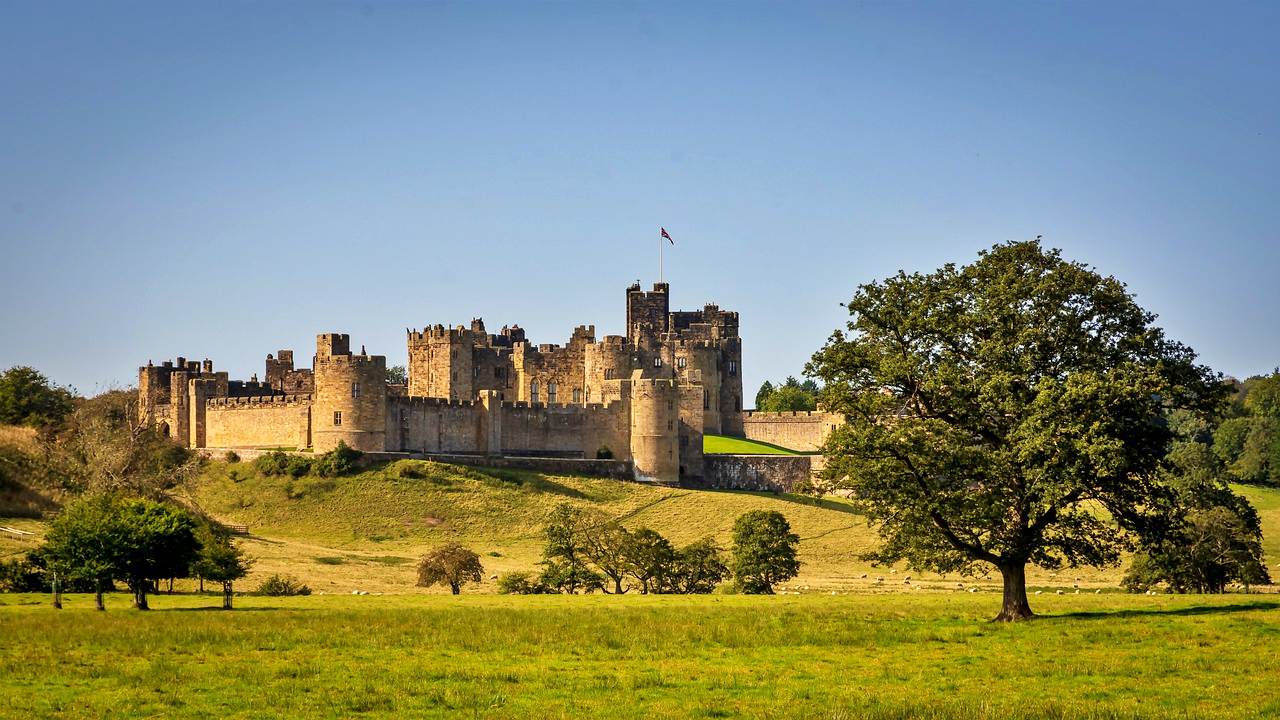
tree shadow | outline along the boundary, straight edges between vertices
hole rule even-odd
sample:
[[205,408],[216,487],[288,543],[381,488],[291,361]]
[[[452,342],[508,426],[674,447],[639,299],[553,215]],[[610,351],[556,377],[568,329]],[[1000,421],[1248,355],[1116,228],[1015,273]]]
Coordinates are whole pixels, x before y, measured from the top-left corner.
[[299,608],[263,607],[245,607],[247,608],[235,607],[230,610],[226,610],[220,605],[210,605],[212,606],[167,608],[152,608],[149,612],[157,611],[162,612],[218,612],[235,613],[258,612],[271,612],[289,609],[295,610]]
[[[833,498],[808,496],[800,494],[788,493],[750,492],[757,495],[770,496],[786,502],[832,511],[861,516],[850,506],[846,503]],[[741,491],[723,491],[727,492],[743,492]]]
[[1169,609],[1141,608],[1104,611],[1082,611],[1050,615],[1037,615],[1036,620],[1086,620],[1120,618],[1145,617],[1193,616],[1262,611],[1280,611],[1280,602],[1272,601],[1256,601],[1244,603],[1235,603],[1223,605],[1204,605]]

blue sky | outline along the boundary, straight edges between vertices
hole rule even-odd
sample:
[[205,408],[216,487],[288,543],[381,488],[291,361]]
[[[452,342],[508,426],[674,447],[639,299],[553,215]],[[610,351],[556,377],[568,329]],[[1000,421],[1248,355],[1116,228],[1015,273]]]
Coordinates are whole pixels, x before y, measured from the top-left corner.
[[405,361],[404,328],[484,318],[491,328],[518,321],[536,342],[564,342],[577,323],[595,323],[600,334],[622,332],[624,286],[657,279],[656,234],[662,224],[676,237],[665,266],[675,306],[693,309],[710,300],[741,312],[746,385],[795,373],[845,316],[840,304],[860,282],[969,259],[994,242],[1035,237],[1124,280],[1166,329],[1221,371],[1244,377],[1280,366],[1280,87],[1280,4],[942,3],[797,4],[57,3],[0,2],[0,367],[27,363],[84,392],[135,382],[137,365],[178,355],[210,359],[239,378],[261,370],[265,353],[288,347],[309,359],[317,332],[340,331],[395,363]]

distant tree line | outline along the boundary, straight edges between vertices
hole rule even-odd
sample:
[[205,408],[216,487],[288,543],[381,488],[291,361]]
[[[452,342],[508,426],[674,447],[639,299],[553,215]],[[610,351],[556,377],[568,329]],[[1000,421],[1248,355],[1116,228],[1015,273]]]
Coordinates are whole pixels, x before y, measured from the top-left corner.
[[1212,450],[1233,479],[1246,483],[1280,484],[1280,368],[1269,375],[1252,377],[1236,385],[1236,392],[1226,412],[1226,417],[1212,434]]
[[766,379],[755,396],[755,410],[767,412],[811,411],[816,409],[820,388],[814,380],[810,379],[799,381],[793,375],[777,386]]

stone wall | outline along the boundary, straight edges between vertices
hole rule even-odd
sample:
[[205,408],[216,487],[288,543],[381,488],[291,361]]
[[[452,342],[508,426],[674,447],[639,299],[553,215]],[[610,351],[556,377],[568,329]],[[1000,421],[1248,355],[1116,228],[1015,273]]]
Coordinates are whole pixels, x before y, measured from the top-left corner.
[[845,422],[843,416],[819,411],[766,412],[749,411],[742,413],[743,434],[746,438],[779,446],[800,452],[817,452],[832,430]]
[[798,455],[705,455],[703,461],[703,479],[700,486],[712,489],[784,492],[791,492],[808,481],[812,470],[810,456]]
[[628,480],[632,479],[632,467],[629,461],[616,459],[610,460],[534,457],[486,457],[474,455],[427,455],[424,459],[446,463],[477,467],[524,470],[554,475],[581,475]]
[[204,417],[205,446],[226,448],[283,447],[305,448],[310,445],[309,426],[311,401],[309,396],[273,396],[261,398],[239,398],[211,399],[206,401]]

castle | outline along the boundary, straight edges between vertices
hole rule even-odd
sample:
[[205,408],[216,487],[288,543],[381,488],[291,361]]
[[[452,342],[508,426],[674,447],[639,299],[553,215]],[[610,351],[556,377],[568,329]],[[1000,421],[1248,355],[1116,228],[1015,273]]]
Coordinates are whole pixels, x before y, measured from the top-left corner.
[[744,435],[739,315],[710,304],[697,311],[670,311],[668,284],[657,282],[649,292],[636,283],[626,289],[626,335],[596,338],[594,326],[578,326],[566,345],[532,345],[518,326],[507,326],[491,335],[480,318],[466,326],[407,329],[407,384],[388,383],[385,356],[352,352],[348,334],[318,334],[312,370],[295,368],[291,349],[267,355],[263,380],[232,381],[209,360],[164,362],[139,368],[139,410],[142,420],[190,448],[292,448],[328,452],[340,442],[365,452],[581,458],[609,456],[632,463],[635,477],[666,482],[697,481],[703,477],[703,433]]

